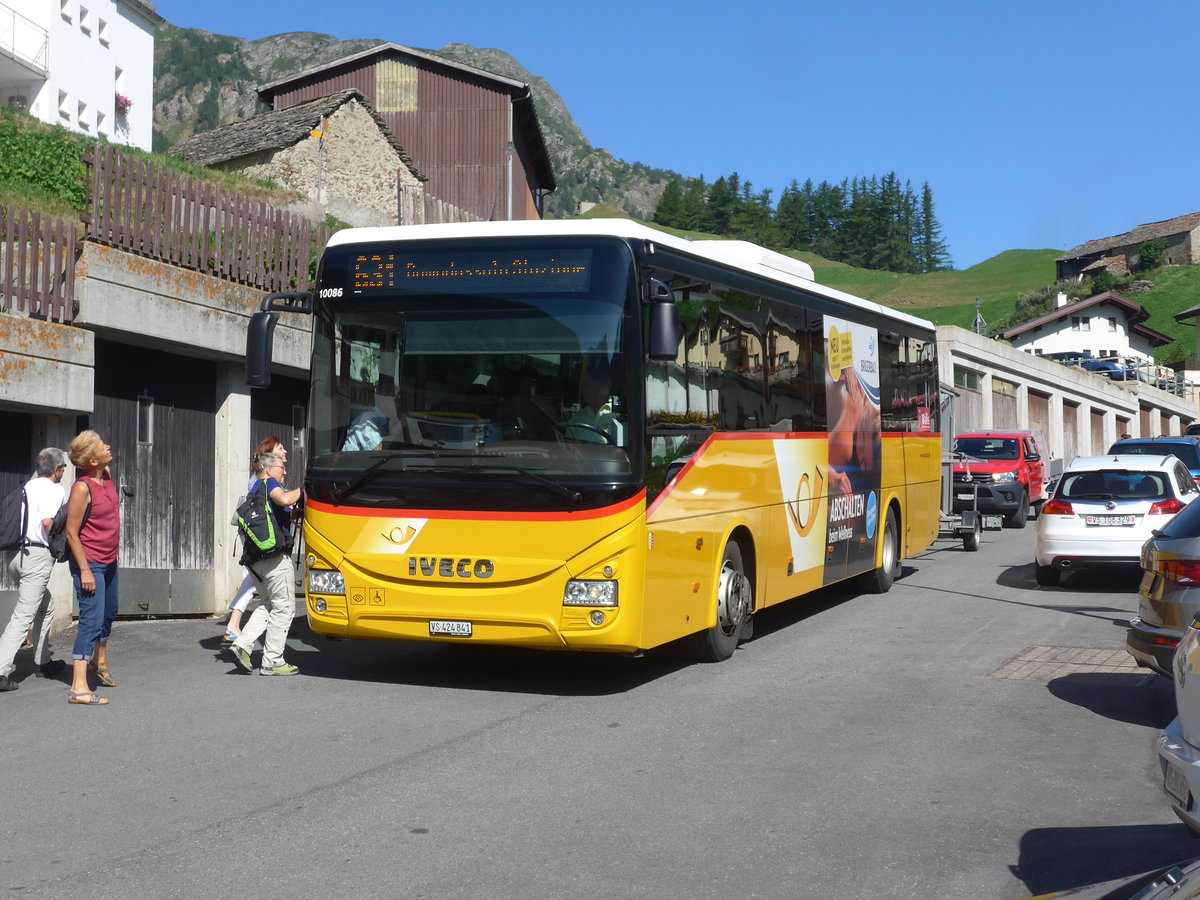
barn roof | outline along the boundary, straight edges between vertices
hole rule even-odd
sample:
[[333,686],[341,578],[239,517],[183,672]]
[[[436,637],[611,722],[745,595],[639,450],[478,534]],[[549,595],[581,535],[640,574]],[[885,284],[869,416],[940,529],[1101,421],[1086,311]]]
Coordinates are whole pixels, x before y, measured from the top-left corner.
[[352,100],[357,100],[375,121],[381,132],[413,175],[423,181],[427,180],[416,168],[414,163],[381,117],[359,91],[351,89],[338,92],[284,109],[272,111],[191,136],[170,148],[169,153],[197,166],[210,166],[264,151],[281,150],[295,145],[308,138],[324,119]]

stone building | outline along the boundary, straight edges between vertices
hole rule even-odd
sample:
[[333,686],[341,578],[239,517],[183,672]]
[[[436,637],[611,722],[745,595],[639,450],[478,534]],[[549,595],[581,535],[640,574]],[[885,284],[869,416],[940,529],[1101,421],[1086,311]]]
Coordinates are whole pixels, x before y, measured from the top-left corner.
[[1123,275],[1141,268],[1140,250],[1143,243],[1156,238],[1166,239],[1165,263],[1175,265],[1193,265],[1200,262],[1200,213],[1194,213],[1159,222],[1144,224],[1123,234],[1090,241],[1075,247],[1056,259],[1056,280],[1079,280],[1107,271],[1115,275]]
[[424,179],[382,118],[357,90],[349,89],[195,135],[172,147],[169,153],[197,166],[238,173],[250,178],[266,180],[297,192],[318,208],[353,226],[410,224],[420,220]]

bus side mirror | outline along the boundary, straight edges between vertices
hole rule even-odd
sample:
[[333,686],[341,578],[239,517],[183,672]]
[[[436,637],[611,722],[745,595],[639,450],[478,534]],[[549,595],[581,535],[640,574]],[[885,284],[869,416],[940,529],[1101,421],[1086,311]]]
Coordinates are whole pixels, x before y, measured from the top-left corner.
[[311,292],[273,292],[262,299],[259,311],[251,316],[247,334],[245,383],[251,387],[268,387],[271,381],[270,369],[273,353],[273,334],[281,311],[308,314],[314,313],[314,296]]
[[271,312],[257,312],[252,315],[247,332],[245,383],[251,387],[268,387],[271,380],[271,363],[273,351],[273,333],[279,318],[279,313]]
[[677,358],[679,345],[682,339],[682,331],[679,307],[675,302],[673,293],[668,285],[657,279],[649,279],[647,300],[649,307],[649,358],[656,360],[673,360]]

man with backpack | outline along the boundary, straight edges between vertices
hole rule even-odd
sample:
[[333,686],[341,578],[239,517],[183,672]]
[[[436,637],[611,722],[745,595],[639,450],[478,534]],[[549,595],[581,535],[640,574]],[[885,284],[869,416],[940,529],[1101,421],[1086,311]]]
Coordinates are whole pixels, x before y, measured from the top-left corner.
[[278,445],[274,452],[259,454],[255,461],[257,482],[238,511],[239,524],[244,534],[242,564],[248,566],[260,585],[259,592],[264,604],[255,609],[229,648],[237,665],[248,673],[253,670],[251,653],[258,638],[263,635],[263,651],[259,675],[295,675],[299,668],[285,662],[283,655],[286,639],[295,611],[295,572],[291,557],[292,541],[291,532],[292,508],[301,498],[302,488],[288,490],[282,485],[286,475],[286,451]]
[[24,502],[21,513],[24,526],[18,546],[9,550],[8,567],[13,576],[19,580],[18,599],[10,620],[0,637],[0,691],[15,691],[19,685],[9,677],[15,669],[14,658],[29,629],[33,628],[33,656],[37,675],[50,678],[65,668],[64,660],[49,660],[46,641],[53,621],[54,598],[46,589],[56,559],[50,549],[52,525],[65,502],[65,493],[61,484],[66,468],[65,452],[57,448],[45,448],[37,455],[35,476],[24,485]]

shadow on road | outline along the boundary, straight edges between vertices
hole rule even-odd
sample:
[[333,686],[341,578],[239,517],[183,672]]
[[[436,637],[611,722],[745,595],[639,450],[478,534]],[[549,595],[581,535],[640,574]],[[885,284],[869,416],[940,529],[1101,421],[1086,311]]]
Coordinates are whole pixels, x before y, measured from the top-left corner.
[[1200,855],[1200,843],[1193,839],[1185,826],[1180,825],[1143,825],[1032,829],[1024,834],[1020,843],[1018,864],[1010,867],[1011,873],[1025,884],[1030,894],[1037,895],[1135,875]]
[[1116,721],[1159,729],[1164,728],[1176,715],[1174,690],[1170,680],[1144,670],[1136,673],[1075,673],[1051,680],[1047,686],[1052,696]]
[[[312,633],[303,617],[295,618],[288,639],[287,661],[297,665],[306,677],[559,696],[598,696],[622,693],[693,664],[682,646],[668,645],[649,652],[639,658],[623,655],[534,650],[483,645],[460,645],[414,641],[339,640]],[[218,636],[198,642],[233,674],[241,675]]]
[[1052,587],[1037,586],[1033,561],[1027,564],[1007,567],[997,580],[998,584],[1006,587],[1035,589],[1039,595],[1060,593],[1069,595],[1084,592],[1096,594],[1132,595],[1135,603],[1142,572],[1137,566],[1067,570],[1062,573],[1060,585]]

